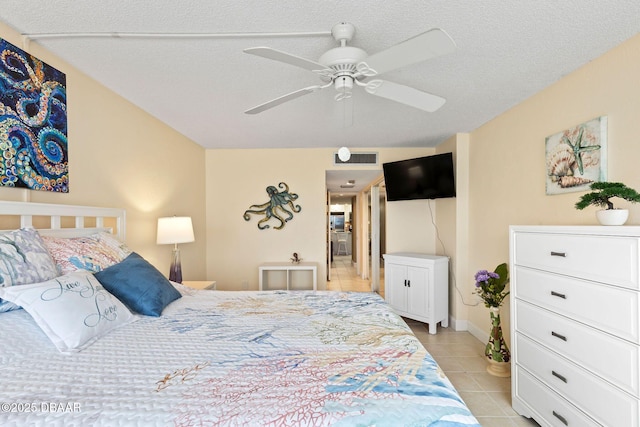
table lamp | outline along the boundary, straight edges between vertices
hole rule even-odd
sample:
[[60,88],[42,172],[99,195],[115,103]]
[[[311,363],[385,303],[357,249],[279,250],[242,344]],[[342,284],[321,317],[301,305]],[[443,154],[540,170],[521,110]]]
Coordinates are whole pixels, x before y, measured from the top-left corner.
[[180,255],[178,244],[191,242],[195,241],[191,217],[182,217],[174,216],[172,217],[163,217],[158,219],[157,230],[157,244],[174,244],[173,255],[170,271],[169,280],[182,284],[182,277]]

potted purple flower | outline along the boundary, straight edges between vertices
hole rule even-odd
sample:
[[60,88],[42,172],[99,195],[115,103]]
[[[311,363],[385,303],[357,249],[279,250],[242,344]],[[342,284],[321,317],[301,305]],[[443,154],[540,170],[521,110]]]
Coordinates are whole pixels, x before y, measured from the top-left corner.
[[476,292],[490,310],[492,328],[490,334],[489,341],[485,348],[485,355],[489,363],[486,370],[493,375],[506,377],[510,376],[510,352],[507,346],[502,333],[500,317],[500,307],[509,293],[505,288],[509,281],[508,268],[507,263],[502,263],[492,272],[485,270],[478,271],[475,275],[475,280]]

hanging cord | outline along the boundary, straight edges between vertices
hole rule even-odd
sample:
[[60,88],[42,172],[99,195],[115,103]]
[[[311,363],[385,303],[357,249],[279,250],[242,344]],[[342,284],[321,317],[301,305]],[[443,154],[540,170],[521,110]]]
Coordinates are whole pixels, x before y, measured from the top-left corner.
[[431,199],[429,199],[428,202],[429,209],[431,221],[435,230],[437,239],[442,247],[444,255],[448,257],[450,261],[449,266],[450,273],[454,287],[459,295],[463,305],[473,307],[478,306],[480,303],[477,301],[473,304],[465,302],[464,296],[461,291],[458,287],[454,269],[453,264],[452,258],[448,255],[444,244],[440,237],[438,228],[435,222],[431,205]]

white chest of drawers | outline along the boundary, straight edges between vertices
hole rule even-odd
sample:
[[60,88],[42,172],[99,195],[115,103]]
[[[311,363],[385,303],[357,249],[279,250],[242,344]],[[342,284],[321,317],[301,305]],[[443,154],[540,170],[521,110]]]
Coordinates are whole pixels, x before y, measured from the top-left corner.
[[640,416],[640,227],[564,226],[511,226],[510,230],[511,312],[511,338],[513,369],[512,384],[512,406],[521,415],[532,417],[543,426],[576,426],[639,427]]

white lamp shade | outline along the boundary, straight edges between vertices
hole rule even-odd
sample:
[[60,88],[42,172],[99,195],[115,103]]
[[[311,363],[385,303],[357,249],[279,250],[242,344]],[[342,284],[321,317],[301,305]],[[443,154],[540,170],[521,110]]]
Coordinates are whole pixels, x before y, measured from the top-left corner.
[[164,217],[158,219],[157,232],[157,244],[174,244],[192,242],[195,240],[194,235],[191,217],[182,217],[174,216],[172,217]]

